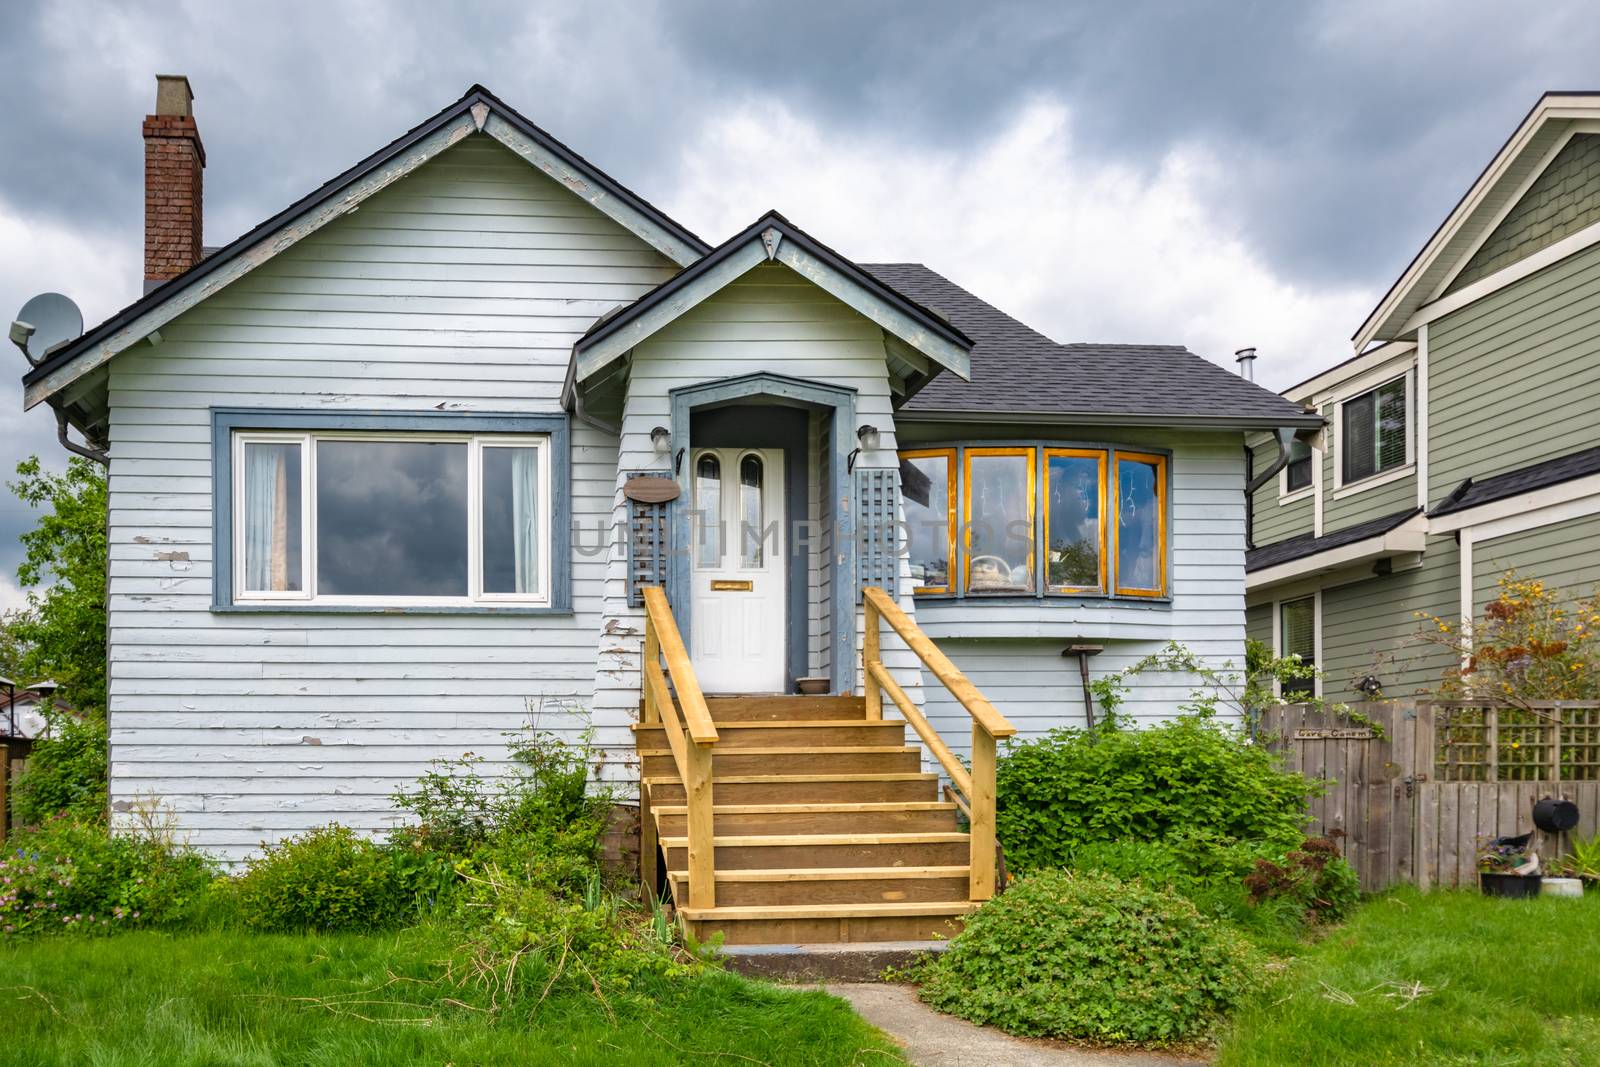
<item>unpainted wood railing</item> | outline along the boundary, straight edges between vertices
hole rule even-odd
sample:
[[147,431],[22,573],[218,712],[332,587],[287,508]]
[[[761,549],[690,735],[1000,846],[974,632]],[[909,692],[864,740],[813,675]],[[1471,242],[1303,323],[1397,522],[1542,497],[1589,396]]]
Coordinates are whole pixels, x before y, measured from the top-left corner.
[[[882,693],[886,694],[937,760],[953,785],[953,798],[967,816],[970,828],[969,899],[977,902],[993,898],[996,888],[996,740],[1013,736],[1017,731],[882,588],[870,587],[865,590],[865,629],[863,649],[866,713],[868,720],[882,719]],[[885,621],[973,719],[971,771],[964,767],[883,664],[881,654],[881,625]]]
[[[645,626],[642,660],[643,724],[662,724],[685,792],[687,813],[688,906],[697,909],[715,907],[713,797],[713,751],[718,735],[664,590],[659,587],[644,588]],[[641,875],[646,893],[655,891],[658,834],[642,773],[640,785]],[[677,697],[676,705],[668,685],[669,676]]]

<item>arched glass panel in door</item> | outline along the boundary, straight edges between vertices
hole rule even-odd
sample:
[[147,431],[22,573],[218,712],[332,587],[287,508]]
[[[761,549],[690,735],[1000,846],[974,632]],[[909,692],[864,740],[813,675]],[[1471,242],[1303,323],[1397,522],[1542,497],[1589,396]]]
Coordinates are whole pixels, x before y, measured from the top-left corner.
[[759,456],[752,454],[744,456],[740,463],[741,566],[759,569],[763,564],[764,558],[763,463]]
[[693,517],[696,528],[695,539],[696,563],[702,566],[713,567],[721,562],[722,484],[721,462],[715,454],[706,453],[697,460],[695,479],[695,512]]

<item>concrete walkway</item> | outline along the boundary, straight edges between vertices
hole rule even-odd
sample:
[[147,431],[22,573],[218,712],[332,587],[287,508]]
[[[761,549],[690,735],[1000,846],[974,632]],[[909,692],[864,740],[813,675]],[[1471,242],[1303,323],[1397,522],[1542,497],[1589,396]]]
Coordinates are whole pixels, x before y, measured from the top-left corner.
[[831,983],[821,986],[828,992],[846,999],[862,1017],[900,1043],[911,1063],[917,1067],[1068,1067],[1190,1067],[1204,1060],[1147,1053],[1081,1049],[1054,1042],[1020,1039],[937,1012],[923,1004],[910,986],[875,983]]

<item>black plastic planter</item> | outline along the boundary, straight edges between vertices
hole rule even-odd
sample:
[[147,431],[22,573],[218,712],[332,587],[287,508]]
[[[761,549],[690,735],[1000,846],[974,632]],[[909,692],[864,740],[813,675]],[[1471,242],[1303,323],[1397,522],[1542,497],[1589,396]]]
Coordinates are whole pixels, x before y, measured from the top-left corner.
[[1480,885],[1483,895],[1507,898],[1524,898],[1535,897],[1539,895],[1542,879],[1541,875],[1530,875],[1526,876],[1506,873],[1492,873],[1482,872],[1480,876]]

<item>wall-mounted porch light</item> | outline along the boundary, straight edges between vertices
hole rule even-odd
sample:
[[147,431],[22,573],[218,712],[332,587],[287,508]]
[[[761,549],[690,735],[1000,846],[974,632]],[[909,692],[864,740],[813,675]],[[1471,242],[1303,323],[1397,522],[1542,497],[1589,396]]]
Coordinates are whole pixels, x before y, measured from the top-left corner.
[[859,455],[864,452],[873,452],[879,448],[880,440],[880,433],[877,427],[870,424],[864,424],[858,428],[856,435],[860,446],[852,451],[847,458],[847,473],[853,470],[854,463]]
[[664,457],[670,453],[671,445],[671,434],[668,428],[661,426],[656,426],[650,432],[650,437],[654,452],[659,457]]

